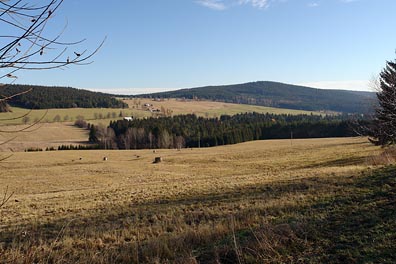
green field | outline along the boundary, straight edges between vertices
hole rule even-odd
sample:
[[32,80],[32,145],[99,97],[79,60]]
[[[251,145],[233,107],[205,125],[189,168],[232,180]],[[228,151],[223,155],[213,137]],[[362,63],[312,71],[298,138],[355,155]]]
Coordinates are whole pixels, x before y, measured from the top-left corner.
[[[61,122],[72,122],[76,120],[79,116],[88,121],[97,120],[106,120],[107,124],[109,120],[119,119],[120,112],[125,116],[145,117],[150,115],[150,113],[145,111],[129,109],[122,109],[100,108],[77,108],[59,109],[37,110],[31,110],[16,107],[12,107],[12,112],[6,113],[0,113],[0,125],[23,124],[24,122],[22,118],[13,120],[8,120],[15,118],[20,117],[27,114],[29,119],[27,123],[32,123],[38,120],[42,119],[42,123]],[[56,118],[58,115],[59,119]]]
[[[0,210],[0,258],[2,263],[393,263],[396,256],[396,212],[394,204],[396,197],[395,167],[382,165],[394,162],[394,153],[380,154],[382,150],[370,144],[363,138],[341,138],[337,139],[324,139],[257,141],[236,145],[202,149],[163,150],[115,151],[65,151],[30,153],[17,153],[1,163],[2,169],[0,175],[1,191],[14,192],[11,199]],[[152,164],[155,156],[163,157],[163,163]]]

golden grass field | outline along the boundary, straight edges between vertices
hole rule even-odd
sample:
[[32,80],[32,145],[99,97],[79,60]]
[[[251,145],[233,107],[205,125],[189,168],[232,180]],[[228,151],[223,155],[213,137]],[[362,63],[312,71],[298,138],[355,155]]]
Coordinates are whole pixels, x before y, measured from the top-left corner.
[[75,127],[72,122],[64,122],[62,123],[41,123],[23,132],[16,133],[14,132],[28,127],[28,125],[18,125],[0,126],[1,131],[10,131],[13,133],[0,133],[0,142],[6,142],[6,144],[0,144],[0,151],[10,152],[11,151],[23,151],[29,148],[36,148],[45,149],[48,147],[52,147],[56,148],[61,145],[71,145],[86,144],[89,136],[87,130]]
[[163,108],[172,110],[174,115],[183,114],[196,114],[197,116],[218,117],[222,115],[234,115],[240,113],[253,112],[262,113],[285,114],[290,114],[294,115],[301,114],[322,114],[324,113],[299,110],[277,108],[261,106],[228,103],[209,101],[199,101],[191,100],[193,101],[174,99],[165,99],[162,101],[154,101],[153,99],[135,98],[137,99],[125,100],[123,101],[128,104],[130,108],[139,106],[140,107],[147,103],[153,105],[153,108],[159,109]]
[[79,116],[83,117],[83,119],[89,121],[98,120],[109,123],[110,119],[111,120],[119,119],[120,112],[122,112],[124,116],[134,116],[138,118],[150,116],[151,114],[148,112],[140,110],[129,109],[95,108],[75,108],[59,109],[37,110],[32,110],[15,107],[11,107],[12,112],[0,113],[0,125],[16,125],[24,123],[21,117],[20,119],[8,120],[15,118],[28,114],[29,119],[27,123],[32,123],[36,120],[42,120],[41,124],[42,123],[49,123],[54,122],[55,117],[58,116],[60,117],[60,122],[74,122],[77,118]]
[[[150,150],[107,151],[103,150],[26,153],[18,152],[0,164],[0,192],[13,192],[12,198],[0,210],[0,263],[297,263],[348,263],[377,262],[388,263],[395,255],[395,217],[394,203],[395,185],[393,171],[380,174],[383,179],[377,180],[376,156],[382,151],[363,138],[340,138],[334,139],[278,140],[259,141],[206,149],[158,150],[155,154]],[[165,160],[158,164],[151,163],[157,155]],[[389,196],[380,195],[379,190],[388,190]],[[381,208],[391,208],[383,216]]]
[[[296,110],[275,108],[240,104],[235,104],[207,101],[184,101],[172,99],[157,102],[150,99],[133,99],[131,100],[123,100],[130,105],[130,109],[82,108],[59,109],[37,110],[29,110],[16,107],[12,107],[12,112],[4,113],[0,113],[0,143],[13,139],[13,140],[6,144],[0,144],[0,151],[23,151],[30,148],[37,148],[44,149],[48,147],[57,147],[61,145],[71,145],[87,144],[88,138],[88,131],[81,129],[72,126],[75,120],[80,116],[89,123],[97,125],[101,124],[107,126],[113,120],[122,119],[119,115],[121,111],[124,116],[133,116],[137,118],[149,117],[153,114],[142,106],[147,103],[153,104],[154,108],[161,109],[161,107],[171,110],[173,115],[184,114],[195,114],[200,116],[217,117],[223,114],[233,115],[239,113],[252,112],[282,114],[320,114],[322,113]],[[29,129],[22,133],[4,133],[1,131],[18,131],[28,127],[36,121],[42,119],[39,124]],[[25,115],[26,113],[29,119],[25,125],[22,118],[13,119]],[[55,122],[56,116],[60,116],[60,120]]]
[[[14,119],[27,114],[28,118],[27,123],[32,123],[36,120],[42,119],[42,123],[61,122],[73,122],[81,115],[83,119],[93,123],[100,122],[104,123],[113,120],[120,119],[119,115],[121,111],[124,116],[133,116],[137,118],[148,117],[153,115],[142,106],[146,103],[153,104],[153,108],[161,109],[161,107],[171,110],[174,115],[183,114],[195,114],[201,116],[205,116],[212,117],[224,114],[232,115],[240,113],[251,112],[265,113],[284,114],[321,114],[323,113],[298,110],[276,108],[250,105],[225,103],[209,101],[184,101],[172,99],[161,101],[154,101],[151,99],[133,99],[123,101],[129,105],[129,109],[93,108],[71,108],[65,109],[31,110],[15,107],[11,107],[12,112],[4,113],[0,113],[0,125],[13,125],[24,124],[24,119]],[[55,117],[59,116],[58,121]]]

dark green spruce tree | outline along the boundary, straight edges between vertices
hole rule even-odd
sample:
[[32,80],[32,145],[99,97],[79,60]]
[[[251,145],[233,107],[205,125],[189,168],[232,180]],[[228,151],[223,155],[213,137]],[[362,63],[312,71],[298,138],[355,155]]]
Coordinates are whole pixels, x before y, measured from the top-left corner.
[[91,125],[89,129],[90,130],[89,135],[89,142],[94,143],[100,142],[99,141],[99,140],[97,136],[97,127],[96,129],[95,125]]
[[373,125],[370,132],[371,136],[370,141],[377,145],[387,146],[388,145],[392,145],[396,143],[396,61],[388,61],[385,68],[383,70],[380,75],[380,88],[377,94],[378,101],[379,105],[376,111],[374,120]]

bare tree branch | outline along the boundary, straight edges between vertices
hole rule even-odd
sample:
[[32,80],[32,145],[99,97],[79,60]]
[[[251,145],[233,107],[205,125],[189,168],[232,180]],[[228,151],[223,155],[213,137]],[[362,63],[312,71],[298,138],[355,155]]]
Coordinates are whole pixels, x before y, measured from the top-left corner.
[[[14,83],[19,77],[20,71],[27,70],[36,70],[61,69],[66,68],[71,65],[86,65],[92,63],[92,58],[102,47],[106,39],[105,37],[92,52],[79,46],[84,43],[86,39],[71,41],[63,41],[61,38],[67,26],[67,22],[58,34],[49,34],[47,28],[51,22],[64,0],[46,0],[38,2],[26,0],[0,0],[0,23],[1,27],[0,36],[0,71],[0,82],[10,84]],[[44,118],[48,112],[47,110],[40,119],[25,127],[10,131],[1,128],[0,133],[10,134],[12,133],[31,132],[40,128],[38,125]],[[7,102],[32,91],[33,88],[10,95],[2,95],[0,92],[0,106],[5,106],[4,109],[7,110]],[[17,117],[7,118],[1,118],[0,122],[21,119],[29,116],[32,110],[26,113]],[[0,146],[12,141],[16,137],[0,142]],[[0,84],[0,90],[7,87]]]
[[[10,193],[8,189],[8,185],[5,190],[4,195],[0,201],[0,208],[6,204],[10,199],[13,196],[14,192],[12,192]],[[7,158],[9,158],[8,156]],[[1,159],[0,161],[2,161]]]
[[[0,34],[0,69],[10,69],[10,71],[0,76],[0,80],[4,78],[17,78],[15,72],[21,70],[42,70],[59,68],[73,64],[80,65],[91,64],[89,60],[102,46],[106,38],[104,39],[94,51],[90,52],[86,50],[82,52],[77,52],[78,48],[76,46],[84,42],[85,39],[72,42],[64,42],[59,40],[63,33],[64,29],[54,37],[45,37],[45,29],[47,25],[64,0],[48,0],[47,4],[36,7],[23,0],[15,1],[10,0],[8,4],[4,1],[0,1],[0,24],[4,24],[6,28],[5,32],[9,31],[14,33]],[[58,49],[59,47],[63,47],[61,51],[50,59],[45,59],[49,57],[44,55],[45,51]],[[70,47],[75,47],[75,51],[70,51]]]
[[7,130],[0,130],[0,133],[9,133],[26,132],[31,132],[35,130],[28,130],[31,128],[35,126],[41,122],[44,119],[48,112],[48,108],[45,113],[42,116],[42,117],[26,127],[25,127],[21,129],[9,131]]
[[9,121],[21,119],[29,115],[30,115],[33,110],[34,109],[30,109],[29,111],[22,115],[16,117],[10,118],[1,118],[0,121]]

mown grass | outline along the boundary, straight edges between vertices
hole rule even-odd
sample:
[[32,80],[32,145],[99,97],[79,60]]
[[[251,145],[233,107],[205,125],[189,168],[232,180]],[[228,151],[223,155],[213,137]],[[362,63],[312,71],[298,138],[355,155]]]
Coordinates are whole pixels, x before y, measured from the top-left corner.
[[[0,259],[5,263],[238,263],[393,263],[395,258],[396,220],[396,166],[372,166],[371,161],[381,151],[361,139],[316,139],[312,140],[295,140],[292,145],[287,140],[251,142],[238,145],[198,150],[161,150],[156,153],[145,151],[109,151],[55,152],[48,160],[48,153],[18,153],[1,165],[6,169],[0,173],[1,183],[6,182],[15,193],[11,202],[1,209],[0,242]],[[164,158],[164,163],[152,164],[153,158],[160,155]],[[107,162],[101,160],[104,154],[110,158]]]
[[[48,147],[57,147],[61,145],[76,145],[88,143],[88,131],[70,127],[79,118],[86,120],[89,124],[108,126],[110,121],[122,119],[120,113],[124,116],[133,116],[136,118],[155,116],[158,114],[153,114],[144,107],[145,103],[153,104],[153,108],[160,109],[163,107],[173,115],[182,114],[194,114],[207,117],[219,117],[224,114],[231,115],[241,113],[252,112],[282,114],[322,114],[324,113],[257,106],[207,101],[184,101],[173,99],[161,101],[154,101],[151,99],[135,99],[124,101],[129,104],[130,109],[119,109],[97,108],[88,109],[84,108],[57,109],[39,110],[31,110],[14,107],[11,108],[12,112],[4,113],[0,113],[0,131],[10,131],[16,133],[0,133],[0,151],[22,151],[29,148],[38,149],[44,149]],[[26,129],[39,120],[40,122],[22,133],[15,132]],[[27,114],[27,119],[21,118]]]
[[[124,100],[125,103],[128,103],[129,107],[141,108],[145,104],[151,104],[154,109],[161,109],[161,107],[171,110],[173,115],[186,114],[196,114],[197,116],[212,117],[219,117],[222,115],[234,115],[240,113],[252,112],[278,114],[289,114],[293,115],[304,114],[310,115],[311,114],[319,115],[324,113],[319,112],[279,108],[260,106],[242,104],[224,103],[223,102],[186,100],[172,99],[165,99],[162,101],[155,101],[151,99],[139,98],[129,100]],[[333,112],[328,114],[335,114]]]
[[119,117],[120,111],[125,116],[134,116],[138,118],[150,116],[150,113],[144,111],[131,109],[103,108],[78,108],[56,109],[52,109],[32,110],[15,107],[11,107],[12,112],[0,113],[0,125],[12,125],[23,124],[24,122],[23,118],[13,119],[27,114],[28,120],[24,120],[31,124],[38,120],[42,120],[41,123],[64,122],[73,122],[80,117],[88,121],[102,122],[108,124],[110,120],[115,120],[123,117]]
[[[88,144],[89,130],[78,128],[71,122],[64,122],[62,123],[45,123],[39,124],[27,130],[19,133],[15,132],[30,126],[28,125],[12,125],[1,127],[0,130],[5,131],[11,131],[11,133],[0,133],[0,152],[11,152],[23,151],[29,148],[44,149],[44,150],[48,147],[56,148],[61,145],[77,145],[81,144],[83,145]],[[0,153],[0,160],[2,155]]]
[[[81,117],[91,123],[97,124],[100,123],[107,124],[112,120],[116,120],[123,117],[119,117],[120,112],[125,116],[133,116],[137,118],[149,117],[153,114],[142,106],[146,103],[153,104],[154,108],[159,109],[163,108],[171,110],[173,115],[184,114],[195,114],[199,116],[214,117],[218,117],[225,114],[230,115],[234,115],[240,113],[252,112],[280,114],[291,114],[295,115],[300,114],[322,114],[324,113],[298,110],[286,109],[258,106],[207,101],[183,101],[172,99],[161,101],[154,101],[151,99],[136,99],[132,100],[123,100],[130,105],[130,109],[94,108],[81,108],[29,110],[17,107],[11,107],[12,112],[0,113],[0,125],[15,125],[27,123],[32,123],[38,120],[42,120],[42,123],[63,122],[72,122]],[[25,120],[23,118],[13,119],[25,115],[28,114]]]

